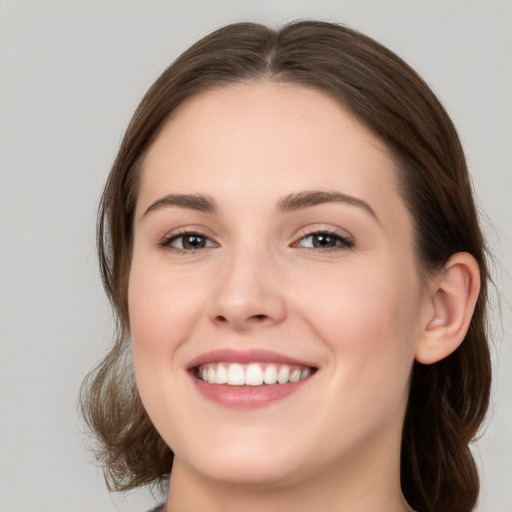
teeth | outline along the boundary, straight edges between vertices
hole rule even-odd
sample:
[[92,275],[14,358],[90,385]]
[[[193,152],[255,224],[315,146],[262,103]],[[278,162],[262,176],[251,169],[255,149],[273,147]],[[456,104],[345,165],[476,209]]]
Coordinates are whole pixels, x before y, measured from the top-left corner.
[[227,383],[230,385],[244,385],[245,381],[244,368],[240,365],[235,363],[230,365],[227,372]]
[[208,383],[223,384],[234,386],[255,386],[291,383],[308,378],[312,373],[312,369],[308,367],[301,367],[277,364],[262,363],[252,363],[247,365],[243,365],[236,363],[216,363],[202,366],[197,369],[197,377],[201,380]]
[[311,374],[311,369],[309,368],[304,368],[301,373],[301,379],[304,379],[310,376]]
[[264,380],[262,368],[257,364],[250,364],[247,369],[245,373],[245,385],[257,386],[262,385]]
[[290,374],[289,379],[290,382],[296,382],[300,380],[301,376],[301,370],[299,369],[295,369],[297,370],[293,370]]
[[290,374],[290,370],[288,366],[285,365],[280,368],[278,374],[277,379],[280,384],[283,384],[288,382]]
[[275,366],[273,365],[268,365],[264,372],[264,383],[267,384],[275,384],[277,381],[277,370]]
[[217,368],[216,372],[215,381],[216,384],[223,384],[227,383],[227,370],[225,366],[221,365],[220,364]]

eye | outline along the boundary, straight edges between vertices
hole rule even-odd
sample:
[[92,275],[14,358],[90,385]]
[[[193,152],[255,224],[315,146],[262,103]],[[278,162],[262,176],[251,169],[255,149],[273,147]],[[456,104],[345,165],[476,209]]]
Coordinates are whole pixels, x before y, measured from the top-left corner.
[[354,243],[351,239],[336,233],[328,231],[317,231],[309,234],[301,238],[295,243],[293,244],[294,246],[312,249],[329,250],[334,250],[354,247]]
[[218,245],[205,235],[197,232],[184,232],[172,235],[164,239],[160,244],[161,247],[168,248],[175,250],[178,252],[192,252],[211,247],[217,247]]

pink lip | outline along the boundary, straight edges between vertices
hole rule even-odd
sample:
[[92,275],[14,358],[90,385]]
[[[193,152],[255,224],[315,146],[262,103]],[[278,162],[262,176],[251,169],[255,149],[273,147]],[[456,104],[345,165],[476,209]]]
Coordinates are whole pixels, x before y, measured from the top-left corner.
[[288,356],[267,350],[257,349],[253,349],[241,351],[232,349],[220,349],[208,352],[201,355],[192,360],[187,366],[189,370],[202,364],[220,362],[247,364],[253,362],[269,362],[310,367],[315,367],[315,365],[309,362],[292,358]]
[[222,384],[207,383],[195,377],[193,370],[203,364],[219,362],[247,364],[253,362],[270,362],[316,368],[316,366],[308,362],[289,357],[272,351],[256,349],[241,351],[230,349],[221,349],[205,353],[192,360],[188,366],[189,375],[197,390],[206,398],[218,404],[228,408],[245,409],[254,409],[264,407],[278,400],[286,397],[298,391],[311,381],[312,377],[292,383],[255,386],[230,386]]
[[206,398],[223,406],[228,408],[245,409],[254,409],[264,407],[278,400],[286,397],[296,392],[301,388],[309,383],[312,377],[292,383],[255,386],[231,386],[220,384],[210,384],[196,378],[191,375],[193,382],[200,393]]

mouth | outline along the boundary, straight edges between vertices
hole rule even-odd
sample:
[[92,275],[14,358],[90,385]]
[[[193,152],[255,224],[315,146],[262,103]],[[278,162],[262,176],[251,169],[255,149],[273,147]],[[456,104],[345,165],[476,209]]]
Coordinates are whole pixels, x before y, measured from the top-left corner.
[[207,353],[192,361],[187,369],[196,387],[203,396],[223,406],[245,409],[257,408],[262,407],[294,393],[305,386],[319,369],[312,364],[275,353],[261,350],[237,351],[227,349]]
[[255,387],[269,385],[294,383],[309,378],[316,370],[316,368],[307,366],[276,363],[267,363],[253,362],[246,364],[223,362],[203,364],[193,368],[192,373],[196,379],[206,383],[233,386],[251,386]]

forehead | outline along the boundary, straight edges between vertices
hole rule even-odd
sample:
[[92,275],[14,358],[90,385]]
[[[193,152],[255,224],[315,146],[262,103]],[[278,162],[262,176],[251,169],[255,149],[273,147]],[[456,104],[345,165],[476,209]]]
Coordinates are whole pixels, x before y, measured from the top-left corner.
[[405,207],[397,191],[395,166],[387,147],[334,99],[312,88],[293,84],[261,81],[219,87],[193,97],[184,103],[172,114],[146,156],[142,171],[139,202],[142,206],[166,193],[202,193],[243,205],[273,203],[280,196],[300,190],[315,189],[335,190],[361,198],[375,205],[374,209],[390,210],[390,205],[403,214]]

